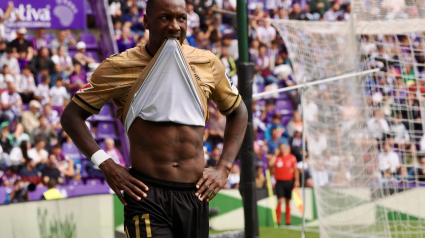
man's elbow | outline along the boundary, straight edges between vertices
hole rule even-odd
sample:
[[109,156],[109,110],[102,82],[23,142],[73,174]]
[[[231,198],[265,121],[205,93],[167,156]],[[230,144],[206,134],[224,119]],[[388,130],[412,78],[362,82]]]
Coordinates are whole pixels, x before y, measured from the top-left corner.
[[242,123],[246,126],[248,122],[248,111],[244,102],[242,100],[239,105],[229,116],[234,119],[235,119],[239,122],[237,123]]

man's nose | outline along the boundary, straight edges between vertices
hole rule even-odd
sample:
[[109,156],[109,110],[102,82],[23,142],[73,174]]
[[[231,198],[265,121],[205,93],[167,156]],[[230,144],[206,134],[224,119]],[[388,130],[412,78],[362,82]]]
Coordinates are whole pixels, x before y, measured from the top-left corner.
[[179,31],[180,29],[180,27],[178,23],[177,19],[173,19],[170,23],[169,26],[169,30],[175,31]]

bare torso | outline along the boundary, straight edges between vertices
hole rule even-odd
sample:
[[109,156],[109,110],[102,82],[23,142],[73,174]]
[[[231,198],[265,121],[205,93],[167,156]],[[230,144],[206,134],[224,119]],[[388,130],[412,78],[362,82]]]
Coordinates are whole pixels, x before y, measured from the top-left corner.
[[182,125],[169,122],[156,122],[146,121],[140,118],[136,118],[130,128],[128,133],[130,144],[130,158],[132,168],[139,172],[151,177],[169,181],[188,183],[196,182],[202,174],[205,164],[203,149],[203,127]]

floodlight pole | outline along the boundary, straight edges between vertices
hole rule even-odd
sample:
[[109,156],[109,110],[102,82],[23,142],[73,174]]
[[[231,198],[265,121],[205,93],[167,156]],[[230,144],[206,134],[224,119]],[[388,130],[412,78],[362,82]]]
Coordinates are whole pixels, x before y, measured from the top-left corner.
[[237,0],[237,28],[239,55],[238,74],[239,90],[248,111],[248,123],[247,128],[240,152],[241,177],[240,186],[240,190],[244,207],[245,233],[246,238],[259,238],[258,217],[255,178],[255,159],[253,147],[254,137],[252,119],[252,88],[254,72],[254,64],[249,62],[248,45],[247,5],[246,0]]

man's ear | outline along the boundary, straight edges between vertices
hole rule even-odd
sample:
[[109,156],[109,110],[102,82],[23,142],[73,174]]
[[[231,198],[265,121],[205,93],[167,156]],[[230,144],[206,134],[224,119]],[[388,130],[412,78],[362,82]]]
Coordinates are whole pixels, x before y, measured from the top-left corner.
[[143,24],[145,29],[149,30],[149,19],[147,14],[144,14],[143,20]]

